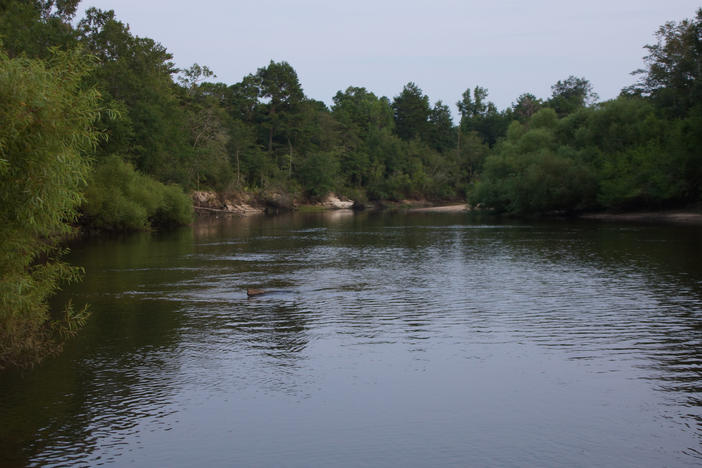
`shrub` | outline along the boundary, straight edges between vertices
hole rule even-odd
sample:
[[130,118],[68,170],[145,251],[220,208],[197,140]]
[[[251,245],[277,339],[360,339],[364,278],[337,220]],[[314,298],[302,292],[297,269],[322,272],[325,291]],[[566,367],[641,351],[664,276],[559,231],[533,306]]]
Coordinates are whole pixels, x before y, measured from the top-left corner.
[[155,226],[188,224],[192,218],[192,202],[178,186],[167,186],[135,170],[133,166],[113,154],[100,162],[91,177],[86,192],[86,201],[82,208],[84,214],[83,223],[89,227],[97,230],[124,231],[145,230]]

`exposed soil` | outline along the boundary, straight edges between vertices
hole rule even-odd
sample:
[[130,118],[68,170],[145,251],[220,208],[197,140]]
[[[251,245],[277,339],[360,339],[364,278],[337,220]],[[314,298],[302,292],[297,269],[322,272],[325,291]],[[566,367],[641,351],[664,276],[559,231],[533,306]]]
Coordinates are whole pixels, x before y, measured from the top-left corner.
[[469,205],[465,204],[454,204],[456,205],[439,206],[425,207],[415,208],[411,208],[407,211],[412,212],[441,213],[458,213],[470,211]]

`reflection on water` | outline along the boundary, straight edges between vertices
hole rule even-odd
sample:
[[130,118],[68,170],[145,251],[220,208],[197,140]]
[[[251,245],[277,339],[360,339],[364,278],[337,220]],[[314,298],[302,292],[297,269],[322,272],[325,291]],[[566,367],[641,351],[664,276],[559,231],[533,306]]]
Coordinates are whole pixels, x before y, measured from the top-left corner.
[[[3,375],[0,384],[0,460],[11,465],[133,464],[140,466],[324,465],[631,466],[691,466],[700,464],[702,299],[701,232],[698,228],[575,223],[506,223],[457,215],[408,215],[328,213],[293,216],[207,219],[179,232],[85,242],[75,246],[71,261],[87,267],[87,281],[69,293],[76,302],[90,302],[94,314],[88,327],[59,358],[23,375]],[[247,287],[265,288],[269,294],[248,299]]]

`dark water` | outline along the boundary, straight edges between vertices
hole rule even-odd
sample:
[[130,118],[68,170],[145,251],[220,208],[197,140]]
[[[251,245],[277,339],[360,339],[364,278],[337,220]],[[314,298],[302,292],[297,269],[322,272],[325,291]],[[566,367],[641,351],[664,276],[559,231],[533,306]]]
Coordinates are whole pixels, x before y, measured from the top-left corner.
[[[0,375],[0,465],[65,466],[88,465],[181,466],[699,466],[702,462],[702,230],[692,227],[480,221],[461,215],[349,215],[335,213],[302,216],[213,220],[176,232],[88,242],[74,246],[70,260],[87,268],[87,280],[69,293],[76,303],[92,303],[93,316],[86,330],[68,345],[63,355],[28,373]],[[272,293],[247,300],[246,287],[268,288]]]

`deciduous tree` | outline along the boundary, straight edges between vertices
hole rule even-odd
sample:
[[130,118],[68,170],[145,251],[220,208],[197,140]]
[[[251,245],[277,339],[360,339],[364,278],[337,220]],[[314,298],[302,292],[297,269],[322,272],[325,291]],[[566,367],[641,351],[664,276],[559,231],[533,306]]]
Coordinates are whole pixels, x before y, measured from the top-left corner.
[[633,73],[641,76],[639,83],[626,91],[654,97],[662,105],[670,108],[678,115],[683,115],[689,108],[702,102],[702,8],[699,8],[694,19],[686,19],[679,22],[668,22],[661,26],[656,33],[657,43],[645,46],[648,52],[644,59],[646,67]]
[[25,58],[11,59],[0,50],[0,185],[0,326],[0,367],[33,364],[57,348],[60,335],[71,334],[85,318],[85,311],[75,311],[68,305],[60,318],[50,311],[47,300],[67,281],[77,280],[81,271],[59,260],[63,251],[57,247],[57,241],[72,231],[70,223],[76,219],[78,206],[82,200],[82,191],[90,168],[88,154],[94,149],[99,137],[93,126],[100,114],[99,94],[94,88],[84,88],[83,81],[90,65],[79,53],[54,53],[49,63]]

